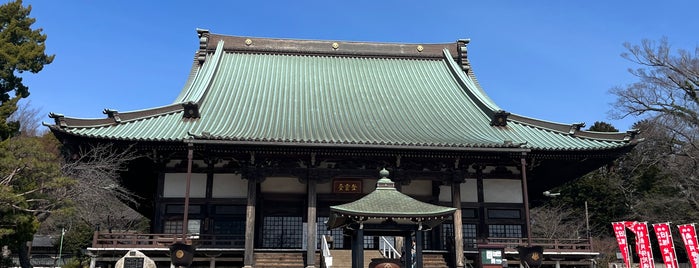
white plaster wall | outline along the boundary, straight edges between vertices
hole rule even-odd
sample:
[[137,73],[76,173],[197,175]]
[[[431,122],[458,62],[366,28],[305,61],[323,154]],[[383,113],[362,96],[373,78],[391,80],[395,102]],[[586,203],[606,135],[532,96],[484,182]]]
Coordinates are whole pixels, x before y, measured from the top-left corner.
[[[186,187],[186,181],[187,173],[166,173],[164,177],[164,184],[163,197],[172,197],[174,198],[185,197]],[[192,173],[190,183],[190,192],[189,196],[193,198],[204,198],[206,195],[206,174],[202,173]]]
[[298,178],[294,177],[267,177],[261,184],[261,192],[272,193],[306,193],[307,185],[299,182]]
[[449,185],[440,185],[439,188],[439,201],[442,202],[452,202],[451,190],[451,186]]
[[247,197],[247,188],[248,180],[242,180],[240,174],[214,174],[213,178],[212,191],[212,198],[243,198]]
[[[465,179],[464,183],[461,183],[460,188],[460,194],[461,202],[478,202],[477,189],[477,179]],[[440,185],[439,200],[441,202],[452,202],[452,194],[450,185]]]
[[432,192],[432,181],[424,180],[413,180],[407,185],[403,185],[401,189],[401,192],[407,195],[416,196],[431,196]]
[[484,202],[510,203],[523,203],[523,198],[521,180],[503,179],[483,179],[484,195]]
[[320,183],[316,184],[316,192],[319,194],[328,194],[332,193],[332,182],[331,181],[324,183]]
[[464,183],[461,184],[460,195],[461,193],[461,201],[464,202],[478,202],[478,197],[477,180],[475,179],[465,179]]

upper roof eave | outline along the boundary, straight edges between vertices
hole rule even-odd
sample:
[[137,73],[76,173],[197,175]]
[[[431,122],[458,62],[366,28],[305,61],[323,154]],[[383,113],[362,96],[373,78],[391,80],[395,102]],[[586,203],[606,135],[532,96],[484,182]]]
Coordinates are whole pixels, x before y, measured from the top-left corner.
[[61,128],[97,127],[113,125],[135,120],[167,114],[182,112],[184,108],[181,103],[176,103],[168,105],[149,109],[147,109],[125,112],[122,113],[115,110],[105,109],[103,113],[107,114],[108,118],[82,118],[66,117],[62,114],[50,113],[49,117],[54,119],[54,125],[44,123],[44,125],[51,127],[54,126]]
[[626,142],[633,144],[637,141],[636,135],[638,134],[638,130],[633,129],[625,132],[605,132],[585,131],[580,129],[586,125],[582,123],[565,124],[542,120],[515,114],[510,114],[508,117],[508,121],[513,121],[524,124],[543,129],[546,129],[568,134],[576,137],[607,141]]
[[[56,120],[55,127],[73,135],[88,137],[104,137],[87,135],[69,131],[70,128],[96,128],[119,125],[120,123],[150,118],[164,114],[171,114],[183,111],[182,102],[187,101],[199,102],[206,97],[213,76],[217,71],[218,63],[224,55],[223,51],[232,51],[249,56],[259,56],[253,53],[261,53],[265,56],[273,56],[265,53],[307,54],[352,57],[387,57],[398,60],[415,58],[446,59],[447,67],[462,89],[488,118],[499,109],[480,87],[470,69],[464,69],[466,40],[445,44],[409,44],[357,42],[253,38],[212,34],[207,31],[202,34],[200,49],[209,53],[201,60],[199,66],[195,60],[189,80],[184,90],[194,92],[179,98],[172,105],[138,111],[121,113],[111,110],[104,110],[109,118],[95,119],[69,118],[59,115],[50,116]],[[542,130],[554,132],[578,138],[615,143],[611,146],[599,147],[530,147],[516,139],[514,145],[507,145],[508,139],[503,139],[504,143],[474,141],[453,144],[448,141],[444,143],[411,143],[405,144],[393,142],[388,144],[375,143],[377,140],[343,142],[320,139],[305,141],[275,139],[271,140],[260,140],[248,137],[234,138],[240,136],[212,137],[204,137],[204,128],[198,131],[203,135],[189,134],[195,143],[217,143],[271,146],[281,146],[319,147],[336,146],[355,149],[373,149],[377,148],[421,150],[474,151],[523,152],[534,150],[552,151],[565,150],[582,151],[615,149],[628,146],[636,141],[633,131],[625,133],[604,133],[584,131],[580,130],[581,124],[560,124],[512,114],[506,119],[510,122]],[[168,139],[168,141],[185,142],[193,142],[186,138],[187,133],[181,132],[176,139]],[[127,140],[148,141],[163,141],[159,139],[136,139]],[[432,61],[418,61],[427,64]],[[334,60],[344,58],[330,58]]]

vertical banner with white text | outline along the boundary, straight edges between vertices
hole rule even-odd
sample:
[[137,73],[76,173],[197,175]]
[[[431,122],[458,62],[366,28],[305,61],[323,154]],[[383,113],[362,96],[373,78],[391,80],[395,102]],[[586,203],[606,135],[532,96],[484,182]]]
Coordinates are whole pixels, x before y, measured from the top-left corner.
[[683,225],[678,225],[679,231],[685,245],[686,250],[688,258],[693,268],[694,267],[698,267],[699,259],[699,250],[697,247],[697,238],[695,229],[694,224],[685,224]]
[[627,221],[628,226],[634,233],[636,237],[636,248],[637,254],[639,258],[639,268],[655,268],[652,252],[650,244],[647,222],[634,222],[629,225]]
[[622,254],[625,265],[626,268],[630,268],[629,256],[625,225],[626,225],[626,222],[614,222],[612,223],[619,247],[621,254]]
[[658,243],[662,256],[662,258],[666,268],[678,268],[678,262],[677,264],[676,254],[673,241],[669,223],[655,223],[657,224],[652,224],[655,232]]

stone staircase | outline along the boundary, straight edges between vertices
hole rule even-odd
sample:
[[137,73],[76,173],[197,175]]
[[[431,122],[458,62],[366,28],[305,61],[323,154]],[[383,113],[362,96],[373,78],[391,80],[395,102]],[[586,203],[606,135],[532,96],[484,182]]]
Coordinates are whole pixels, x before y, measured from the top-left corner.
[[290,268],[305,268],[304,259],[304,253],[298,252],[255,252],[254,255],[255,263],[254,267],[259,268],[275,268],[279,267]]
[[[330,250],[333,259],[333,263],[332,268],[351,268],[351,250],[339,249]],[[364,263],[362,267],[368,267],[369,263],[370,263],[372,258],[382,258],[381,253],[377,250],[364,250]]]
[[[333,263],[332,268],[351,268],[351,250],[339,250],[335,249],[330,251],[333,258]],[[442,254],[431,254],[427,253],[423,255],[423,268],[449,268]],[[378,250],[364,250],[364,263],[362,267],[368,267],[369,263],[370,263],[372,258],[381,258],[382,256]]]
[[[305,253],[299,252],[256,252],[254,255],[256,268],[306,268],[304,260]],[[351,250],[336,249],[330,251],[333,258],[333,268],[351,268]],[[423,256],[423,268],[448,268],[447,264],[442,254],[435,254],[425,253]],[[382,256],[378,250],[364,250],[364,263],[362,267],[367,267],[373,258],[381,258]],[[319,254],[316,254],[315,267],[322,267]]]
[[448,268],[448,266],[442,254],[437,254],[423,253],[423,268]]

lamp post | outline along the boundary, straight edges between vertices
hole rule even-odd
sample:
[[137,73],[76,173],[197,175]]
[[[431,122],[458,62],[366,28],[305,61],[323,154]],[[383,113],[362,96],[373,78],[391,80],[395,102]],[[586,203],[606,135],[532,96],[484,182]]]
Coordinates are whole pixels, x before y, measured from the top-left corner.
[[58,258],[56,260],[56,265],[60,265],[61,260],[62,256],[63,239],[64,239],[65,232],[65,228],[62,228],[60,242]]

